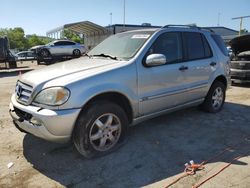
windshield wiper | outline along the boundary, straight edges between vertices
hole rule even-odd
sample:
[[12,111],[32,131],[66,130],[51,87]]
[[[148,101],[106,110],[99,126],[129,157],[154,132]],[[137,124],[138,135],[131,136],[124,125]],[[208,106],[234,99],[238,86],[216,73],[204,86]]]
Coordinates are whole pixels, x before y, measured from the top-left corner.
[[102,53],[100,54],[91,55],[93,58],[93,56],[96,57],[107,57],[114,60],[118,60],[119,59],[115,56],[114,56],[107,54]]

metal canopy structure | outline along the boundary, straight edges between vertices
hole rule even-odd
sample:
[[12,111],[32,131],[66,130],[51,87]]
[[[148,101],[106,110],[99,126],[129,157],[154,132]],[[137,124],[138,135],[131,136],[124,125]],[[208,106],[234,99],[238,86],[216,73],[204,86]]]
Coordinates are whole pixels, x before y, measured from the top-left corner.
[[64,38],[63,33],[64,30],[70,30],[77,33],[82,35],[83,38],[84,36],[84,42],[88,49],[90,49],[97,45],[99,43],[110,35],[112,34],[110,30],[111,29],[106,28],[96,24],[89,21],[83,21],[79,22],[73,23],[63,25],[63,26],[55,28],[56,29],[51,30],[46,33],[47,37],[58,39]]
[[99,34],[104,34],[109,32],[106,28],[96,24],[89,21],[81,21],[83,22],[78,22],[64,25],[64,29],[68,29],[74,31],[74,32],[82,34],[86,36],[86,35]]
[[106,28],[96,24],[89,21],[81,21],[83,22],[78,22],[74,23],[66,24],[60,27],[54,28],[56,29],[51,30],[46,33],[47,36],[52,38],[56,38],[58,39],[63,37],[62,34],[63,30],[68,29],[80,34],[82,34],[85,36],[100,34],[105,34],[109,32],[110,31]]

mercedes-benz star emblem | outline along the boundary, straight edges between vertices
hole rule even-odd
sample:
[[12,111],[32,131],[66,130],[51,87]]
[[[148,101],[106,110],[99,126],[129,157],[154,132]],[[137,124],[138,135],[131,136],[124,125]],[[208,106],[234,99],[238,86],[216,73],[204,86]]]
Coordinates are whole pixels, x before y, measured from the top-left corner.
[[19,85],[17,85],[16,88],[16,94],[18,98],[20,98],[22,91],[22,87]]

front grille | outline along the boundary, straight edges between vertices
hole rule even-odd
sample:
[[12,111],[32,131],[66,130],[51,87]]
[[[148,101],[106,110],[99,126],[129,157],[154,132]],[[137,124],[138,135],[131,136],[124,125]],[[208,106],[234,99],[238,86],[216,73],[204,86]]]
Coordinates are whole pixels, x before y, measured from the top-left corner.
[[27,104],[31,96],[33,89],[30,85],[25,84],[19,81],[18,81],[16,85],[15,93],[17,101],[24,104]]
[[247,80],[249,80],[250,82],[250,72],[238,72],[232,71],[231,74],[231,79]]
[[245,61],[243,62],[239,62],[241,61],[233,62],[232,60],[231,64],[231,68],[236,69],[246,70],[250,70],[250,61],[246,62]]

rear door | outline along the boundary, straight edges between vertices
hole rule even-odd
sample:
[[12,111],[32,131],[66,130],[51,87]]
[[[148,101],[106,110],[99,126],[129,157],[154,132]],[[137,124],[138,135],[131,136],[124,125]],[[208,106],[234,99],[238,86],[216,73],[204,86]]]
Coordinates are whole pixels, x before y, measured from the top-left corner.
[[60,55],[62,51],[61,46],[62,46],[62,42],[60,41],[56,42],[55,41],[53,45],[49,46],[50,51],[52,55]]
[[[181,32],[167,32],[160,35],[155,41],[146,54],[142,63],[138,68],[138,91],[140,99],[140,103],[139,106],[141,114],[145,115],[160,111],[169,108],[177,106],[186,102],[185,94],[185,81],[183,76],[183,72],[179,69],[186,64],[182,62],[183,56]],[[164,54],[168,62],[164,65],[151,67],[146,67],[144,62],[145,62],[146,57],[151,54]]]
[[65,40],[64,45],[65,54],[72,55],[73,53],[74,48],[75,44],[75,43],[70,41],[66,41]]
[[217,63],[217,58],[213,55],[212,50],[204,34],[197,32],[184,32],[183,35],[185,54],[185,60],[188,68],[184,72],[186,86],[188,91],[186,96],[188,101],[196,100],[205,97],[209,88],[209,81],[211,76],[212,76],[216,69]]

